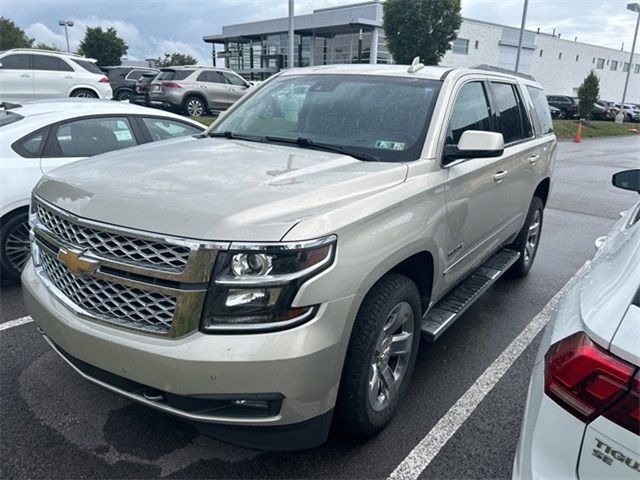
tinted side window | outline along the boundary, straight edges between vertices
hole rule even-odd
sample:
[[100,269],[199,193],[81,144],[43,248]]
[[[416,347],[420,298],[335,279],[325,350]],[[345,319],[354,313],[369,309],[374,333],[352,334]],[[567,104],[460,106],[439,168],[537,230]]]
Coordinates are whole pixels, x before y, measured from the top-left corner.
[[542,134],[551,133],[553,130],[553,126],[550,112],[548,104],[542,90],[534,87],[528,86],[527,89],[533,101],[534,107],[540,126]]
[[57,57],[45,55],[34,55],[34,70],[57,71],[73,71],[73,68],[63,60]]
[[26,54],[15,54],[6,56],[0,59],[0,63],[2,63],[2,69],[11,70],[24,70],[31,69],[31,59],[32,55]]
[[202,131],[195,127],[181,122],[160,118],[143,117],[142,120],[151,135],[153,141],[157,141],[200,133]]
[[446,144],[457,144],[464,131],[469,130],[492,131],[490,115],[489,105],[483,84],[480,82],[471,82],[462,86],[457,95],[453,109],[446,140]]
[[140,70],[133,70],[127,74],[126,77],[127,80],[139,80],[145,72],[146,74],[147,72],[148,71]]
[[495,83],[491,83],[496,102],[496,107],[498,114],[498,129],[503,135],[505,144],[520,140],[528,137],[523,130],[522,108],[519,102],[513,85],[504,83]]
[[70,60],[74,61],[73,62],[80,66],[85,70],[91,73],[101,74],[103,73],[94,62],[92,62],[85,60],[74,59],[76,58]]
[[60,125],[57,129],[53,150],[50,156],[55,157],[87,157],[136,145],[137,143],[128,120],[124,117],[103,117],[101,118],[90,118],[77,120]]
[[171,79],[169,80],[183,80],[190,76],[194,71],[195,70],[182,70],[178,71],[175,71]]
[[219,72],[215,71],[202,71],[197,78],[198,81],[201,81],[213,83],[227,83],[224,77]]
[[27,158],[36,158],[40,157],[48,134],[48,128],[35,132],[17,142],[13,145],[14,150],[20,155]]

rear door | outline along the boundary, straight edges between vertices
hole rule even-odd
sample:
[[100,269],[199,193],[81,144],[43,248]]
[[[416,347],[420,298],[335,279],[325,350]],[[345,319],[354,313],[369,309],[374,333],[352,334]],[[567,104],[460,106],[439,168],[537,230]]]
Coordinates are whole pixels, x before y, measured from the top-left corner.
[[54,98],[67,97],[72,87],[77,82],[78,74],[66,61],[58,57],[51,55],[42,55],[38,54],[33,56],[34,94],[36,100]]
[[1,65],[0,70],[0,101],[17,102],[22,102],[34,100],[34,82],[32,60],[33,54],[11,54],[0,58]]
[[490,81],[489,85],[496,114],[497,131],[503,134],[505,145],[502,166],[506,172],[507,196],[505,215],[505,230],[509,234],[519,231],[523,224],[535,189],[538,183],[538,175],[535,166],[545,154],[544,149],[540,142],[535,141],[534,131],[528,114],[528,110],[518,86],[516,82]]
[[[497,249],[503,241],[503,232],[508,188],[507,183],[502,177],[504,157],[495,158],[477,158],[457,160],[443,166],[447,174],[445,190],[448,229],[445,256],[445,288],[450,288]],[[473,80],[465,83],[458,88],[449,118],[445,144],[456,145],[465,130],[495,131],[495,127],[490,105],[488,86],[483,80]]]

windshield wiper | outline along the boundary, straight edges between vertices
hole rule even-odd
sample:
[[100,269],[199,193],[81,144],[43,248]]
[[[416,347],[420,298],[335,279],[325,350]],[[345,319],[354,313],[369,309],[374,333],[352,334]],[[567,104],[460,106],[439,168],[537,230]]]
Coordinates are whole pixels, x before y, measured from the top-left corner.
[[238,134],[230,131],[213,131],[206,134],[208,137],[221,138],[219,137],[230,139],[251,141],[258,142],[265,142],[264,137]]
[[302,148],[323,150],[348,155],[360,160],[367,161],[378,161],[378,159],[372,155],[360,151],[355,149],[338,145],[316,142],[308,138],[303,137],[293,138],[270,136],[263,137],[268,141],[281,143],[294,144]]

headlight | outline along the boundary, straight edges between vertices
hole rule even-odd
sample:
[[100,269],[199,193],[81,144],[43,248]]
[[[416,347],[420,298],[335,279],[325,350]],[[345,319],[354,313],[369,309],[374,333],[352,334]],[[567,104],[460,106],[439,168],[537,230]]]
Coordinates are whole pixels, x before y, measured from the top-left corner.
[[306,281],[332,265],[335,256],[336,236],[332,235],[321,239],[303,242],[250,244],[240,243],[233,243],[228,251],[219,253],[206,299],[201,324],[203,331],[243,331],[270,330],[288,327],[301,323],[313,317],[317,306],[292,307],[291,304],[300,286]]

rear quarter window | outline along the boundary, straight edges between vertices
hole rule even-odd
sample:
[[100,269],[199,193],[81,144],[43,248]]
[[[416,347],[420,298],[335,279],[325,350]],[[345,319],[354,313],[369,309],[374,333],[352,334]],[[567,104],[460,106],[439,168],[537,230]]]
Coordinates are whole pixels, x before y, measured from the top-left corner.
[[81,60],[73,58],[72,61],[90,73],[103,74],[103,73],[94,62],[91,62],[87,60]]
[[534,110],[540,126],[541,134],[553,133],[553,125],[548,103],[542,89],[530,86],[526,86],[528,92],[533,102]]
[[190,76],[195,70],[178,70],[176,71],[165,71],[161,72],[157,78],[159,80],[167,81],[176,80],[183,80]]

